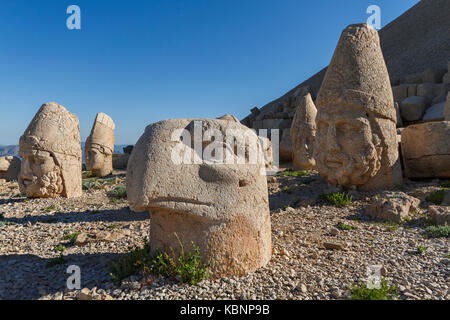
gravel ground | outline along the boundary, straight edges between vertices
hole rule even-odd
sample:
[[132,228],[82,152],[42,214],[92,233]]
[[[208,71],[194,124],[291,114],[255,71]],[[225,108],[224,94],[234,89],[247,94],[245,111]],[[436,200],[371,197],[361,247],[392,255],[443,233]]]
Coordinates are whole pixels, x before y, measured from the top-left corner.
[[[438,189],[439,181],[407,182],[401,190],[422,200],[420,212],[416,213],[411,221],[400,224],[389,224],[368,219],[364,214],[364,207],[370,203],[376,193],[351,192],[354,202],[343,208],[328,205],[320,198],[320,194],[332,191],[314,171],[303,177],[268,177],[268,183],[272,223],[273,257],[267,266],[246,276],[203,281],[194,287],[170,279],[135,276],[126,279],[120,286],[112,283],[109,273],[110,264],[122,257],[134,246],[142,246],[149,233],[148,213],[135,213],[129,210],[126,200],[111,201],[106,192],[125,183],[125,174],[118,171],[112,179],[104,180],[102,188],[83,191],[83,197],[76,199],[27,199],[20,195],[16,182],[0,184],[0,246],[0,299],[308,299],[349,299],[349,286],[366,278],[367,268],[371,265],[382,265],[381,272],[388,282],[399,287],[399,299],[450,299],[449,281],[450,251],[449,238],[428,238],[424,233],[427,204],[424,199],[427,194]],[[69,265],[80,266],[82,290],[66,290],[66,280],[70,276],[66,271]],[[87,240],[81,244],[69,239],[75,233],[88,235]],[[336,228],[339,223],[351,224],[355,229],[345,231]],[[428,247],[424,254],[417,254],[417,246]],[[64,252],[56,252],[54,248],[61,244],[65,246]],[[64,260],[52,265],[61,254]]]

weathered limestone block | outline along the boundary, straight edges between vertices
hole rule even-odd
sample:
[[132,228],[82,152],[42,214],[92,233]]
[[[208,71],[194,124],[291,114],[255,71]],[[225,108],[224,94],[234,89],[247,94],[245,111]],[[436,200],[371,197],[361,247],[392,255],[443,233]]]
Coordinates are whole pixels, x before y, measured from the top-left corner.
[[445,103],[443,102],[441,103],[435,104],[426,110],[425,114],[423,117],[423,121],[443,121],[444,119],[444,107]]
[[314,150],[314,143],[316,131],[316,126],[315,122],[317,110],[309,93],[302,98],[300,104],[297,108],[290,131],[292,147],[293,166],[294,170],[310,169],[315,167],[316,163],[313,156]]
[[403,100],[400,105],[400,111],[403,119],[407,121],[416,121],[421,119],[425,111],[429,107],[430,101],[428,98],[420,96],[412,96],[414,97],[409,97]]
[[443,77],[442,81],[444,82],[442,83],[449,84],[450,84],[450,72],[447,72]]
[[82,196],[82,173],[80,133],[78,118],[60,105],[54,102],[43,104],[20,139],[19,145],[22,162],[18,180],[20,191],[30,197],[54,197],[61,196],[69,198]]
[[434,223],[438,225],[450,225],[450,207],[446,206],[436,206],[432,205],[428,207],[428,211],[429,215]]
[[402,192],[385,192],[371,203],[371,204],[367,206],[365,210],[366,214],[374,218],[399,222],[408,217],[410,212],[418,210],[420,202],[420,200],[416,198],[410,196]]
[[400,78],[400,83],[403,84],[418,84],[423,82],[422,78],[422,74],[424,73],[418,73],[414,74],[411,74],[406,76],[401,79]]
[[403,130],[401,142],[405,174],[408,178],[450,178],[450,121],[442,121],[438,122],[430,122],[419,124],[409,126]]
[[12,156],[3,156],[5,157],[0,157],[0,179],[5,179],[6,181],[10,181],[17,180],[20,170],[21,165],[21,161],[19,158]]
[[448,93],[446,101],[444,107],[444,118],[446,121],[450,121],[450,93]]
[[407,98],[409,95],[408,96],[408,92],[410,85],[408,84],[403,84],[401,85],[400,85],[392,87],[393,95],[394,99],[396,102],[400,102]]
[[438,83],[442,82],[442,79],[444,75],[447,71],[446,69],[427,69],[423,72],[422,77],[422,79],[424,83],[428,82],[429,83]]
[[128,159],[129,161],[130,154],[124,153],[122,154],[113,154],[112,159],[112,163],[114,171],[115,170],[122,170],[127,169]]
[[368,190],[388,188],[402,183],[402,178],[396,134],[396,112],[389,77],[380,46],[378,34],[375,29],[366,24],[358,24],[347,27],[342,34],[316,100],[317,114],[316,120],[317,128],[314,155],[319,173],[330,185],[340,185],[346,188],[357,188],[361,190]]
[[290,133],[290,128],[289,130],[285,129],[286,130],[280,130],[281,136],[279,146],[279,154],[280,160],[285,161],[292,161],[292,145]]
[[[198,246],[204,261],[213,260],[212,277],[240,275],[253,271],[267,264],[271,256],[271,230],[266,175],[261,147],[254,132],[241,124],[231,121],[212,119],[169,119],[149,125],[136,144],[129,161],[127,172],[127,194],[131,209],[135,211],[150,211],[151,221],[150,244],[152,250],[160,249],[167,252],[172,248],[176,253],[180,252],[179,240],[186,251],[192,248],[191,242]],[[231,142],[236,139],[248,142],[238,143],[237,154]],[[227,162],[220,161],[222,152],[225,158],[230,157]],[[212,136],[219,141],[211,144]],[[209,153],[218,159],[208,157]],[[197,149],[202,146],[203,153]]]
[[417,86],[417,96],[427,97],[431,102],[433,99],[441,94],[446,93],[446,85],[441,83],[422,83]]
[[90,171],[95,175],[99,177],[107,176],[113,172],[113,167],[112,160],[114,149],[114,144],[115,140],[114,133],[115,125],[112,119],[104,113],[98,113],[90,134],[86,141],[85,148],[85,157],[86,169]]

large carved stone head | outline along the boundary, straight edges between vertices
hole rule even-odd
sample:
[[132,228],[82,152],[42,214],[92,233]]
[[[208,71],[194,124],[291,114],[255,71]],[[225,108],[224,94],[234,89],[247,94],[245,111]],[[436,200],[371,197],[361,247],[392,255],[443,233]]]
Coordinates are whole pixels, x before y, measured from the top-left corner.
[[68,111],[62,106],[53,102],[43,104],[20,139],[20,155],[23,159],[18,181],[21,192],[30,197],[52,197],[63,196],[68,198],[81,196],[81,150],[79,124],[77,117]]
[[115,125],[112,119],[107,115],[103,113],[98,113],[89,137],[87,138],[85,146],[85,157],[86,169],[90,171],[95,175],[101,177],[111,174],[113,170],[112,159],[114,148],[114,141],[115,143],[114,133]]
[[294,170],[310,169],[315,167],[316,163],[314,156],[314,144],[316,132],[316,126],[315,122],[316,118],[317,110],[311,97],[310,92],[304,96],[300,98],[300,103],[296,110],[291,127],[290,133],[292,145],[293,163]]
[[[254,132],[241,124],[233,121],[213,119],[171,119],[158,122],[148,126],[136,144],[130,157],[127,170],[127,193],[130,206],[134,211],[150,210],[151,220],[150,241],[152,249],[179,250],[179,244],[175,232],[186,249],[191,247],[191,240],[197,245],[205,259],[214,259],[214,276],[243,274],[263,266],[271,259],[271,232],[264,158],[258,138]],[[236,138],[242,142],[233,144]]]
[[366,24],[358,24],[347,27],[342,34],[316,100],[317,112],[316,124],[317,124],[315,156],[319,173],[332,185],[339,185],[349,188],[358,188],[362,190],[367,190],[391,187],[397,184],[401,184],[401,175],[396,138],[396,115],[389,77],[380,46],[377,30]]

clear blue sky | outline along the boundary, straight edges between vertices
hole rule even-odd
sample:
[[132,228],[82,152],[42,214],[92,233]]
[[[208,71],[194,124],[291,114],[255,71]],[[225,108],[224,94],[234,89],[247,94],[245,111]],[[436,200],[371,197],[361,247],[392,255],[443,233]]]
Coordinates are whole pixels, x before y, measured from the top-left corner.
[[[328,0],[303,1],[229,0],[143,0],[103,1],[97,0],[47,1],[14,0],[0,2],[0,145],[18,144],[18,139],[40,106],[46,101],[57,101],[79,117],[82,141],[87,137],[97,112],[106,112],[116,121],[116,144],[134,144],[149,123],[168,118],[209,117],[233,114],[240,119],[247,115],[253,106],[260,107],[283,94],[328,64],[341,32],[348,24],[367,21],[366,9],[370,4],[381,6],[381,22],[383,27],[415,4],[419,0]],[[81,8],[81,30],[68,30],[66,26],[67,6],[75,4]]]

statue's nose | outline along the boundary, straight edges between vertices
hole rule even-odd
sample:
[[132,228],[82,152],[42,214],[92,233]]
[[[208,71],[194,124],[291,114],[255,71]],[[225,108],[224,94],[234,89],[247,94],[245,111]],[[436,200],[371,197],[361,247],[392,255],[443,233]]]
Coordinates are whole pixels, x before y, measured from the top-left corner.
[[336,127],[333,125],[329,125],[327,133],[327,151],[330,152],[338,152],[340,149],[337,139],[336,131]]

